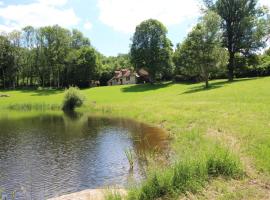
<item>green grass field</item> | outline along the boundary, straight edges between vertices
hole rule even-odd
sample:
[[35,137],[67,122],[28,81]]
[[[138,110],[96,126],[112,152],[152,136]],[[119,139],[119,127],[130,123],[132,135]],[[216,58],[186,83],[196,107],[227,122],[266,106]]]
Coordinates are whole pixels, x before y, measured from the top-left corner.
[[[270,77],[251,79],[240,79],[230,83],[225,80],[212,81],[210,89],[205,90],[202,83],[198,84],[178,84],[166,83],[154,85],[138,85],[103,87],[81,90],[87,99],[83,107],[78,111],[117,116],[131,117],[141,121],[151,123],[164,128],[170,132],[172,137],[172,148],[174,152],[173,161],[199,161],[206,155],[217,151],[217,155],[223,155],[223,149],[227,149],[241,161],[245,174],[245,178],[234,180],[229,176],[207,179],[208,184],[203,189],[189,190],[199,192],[194,195],[186,192],[188,187],[182,191],[177,188],[172,193],[176,191],[183,193],[189,198],[211,199],[255,199],[270,198],[270,131]],[[0,97],[0,109],[1,113],[9,112],[18,115],[23,110],[36,110],[57,109],[57,105],[60,105],[63,98],[63,91],[51,90],[21,90],[17,91],[0,91],[0,94],[7,94],[11,97]],[[169,175],[160,181],[168,180]],[[217,175],[227,175],[221,173]],[[194,174],[194,178],[199,175]]]

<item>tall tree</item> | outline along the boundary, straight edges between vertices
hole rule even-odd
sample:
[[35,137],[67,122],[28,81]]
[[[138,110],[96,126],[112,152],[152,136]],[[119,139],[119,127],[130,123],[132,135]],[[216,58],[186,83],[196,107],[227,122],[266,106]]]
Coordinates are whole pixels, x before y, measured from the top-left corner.
[[153,19],[148,20],[144,21],[139,25],[136,28],[135,34],[133,35],[131,49],[130,53],[131,57],[131,60],[134,65],[136,69],[145,68],[150,74],[150,80],[154,82],[158,75],[163,75],[168,69],[172,67],[172,53],[173,53],[171,41],[167,37],[167,30],[165,26],[160,22]]
[[200,75],[205,82],[206,89],[209,85],[209,79],[210,73],[223,66],[227,64],[227,54],[226,50],[222,47],[221,43],[220,22],[220,17],[215,13],[210,11],[205,14],[200,23],[196,25],[185,40],[182,45],[178,46],[178,47],[175,53],[174,59],[176,63],[177,67],[179,71],[185,72],[189,75]]
[[9,40],[4,36],[0,36],[0,76],[2,80],[2,84],[4,89],[9,86],[10,86],[12,80],[14,79],[16,71],[15,70],[13,48]]
[[21,41],[22,43],[21,37],[22,33],[20,31],[14,30],[8,34],[8,38],[10,42],[10,43],[13,47],[13,52],[12,50],[13,55],[12,55],[14,59],[14,72],[12,80],[12,85],[14,89],[17,85],[19,85],[19,81],[21,70],[22,58],[23,54],[22,52],[23,50],[21,46]]
[[90,84],[90,80],[94,80],[95,76],[96,68],[97,70],[99,66],[99,62],[98,57],[94,48],[90,47],[82,47],[79,49],[74,49],[70,51],[66,59],[66,63],[68,64],[67,71],[67,80],[69,80],[70,81],[66,82],[67,87],[69,85],[75,85],[81,87],[88,87]]
[[[25,26],[27,27],[23,28],[23,44],[26,49],[25,54],[25,59],[27,64],[25,67],[26,72],[27,76],[30,80],[29,79],[30,83],[29,84],[32,85],[33,85],[34,71],[34,60],[32,51],[34,47],[35,34],[35,30],[34,27],[30,26]],[[27,79],[27,83],[28,85],[28,80]]]
[[223,32],[224,46],[228,49],[229,53],[228,74],[228,78],[231,82],[234,78],[235,62],[235,54],[237,53],[248,54],[255,51],[259,48],[264,46],[263,37],[265,37],[265,32],[262,28],[265,21],[264,19],[265,13],[262,9],[257,6],[257,0],[217,0],[215,4],[211,3],[207,0],[208,5],[213,5],[213,9],[215,9],[222,19],[222,26]]
[[71,41],[72,39],[71,46],[72,48],[79,49],[81,47],[86,46],[90,46],[91,44],[90,45],[90,40],[88,38],[84,37],[83,33],[76,29],[73,29],[72,32]]

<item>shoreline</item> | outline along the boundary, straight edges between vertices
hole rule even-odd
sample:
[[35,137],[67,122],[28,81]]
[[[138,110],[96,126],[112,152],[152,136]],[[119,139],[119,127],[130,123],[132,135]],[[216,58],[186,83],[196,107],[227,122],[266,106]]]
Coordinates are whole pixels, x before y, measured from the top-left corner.
[[88,189],[82,191],[68,194],[57,197],[54,197],[47,200],[105,200],[107,194],[118,194],[122,196],[123,197],[127,195],[127,191],[124,189]]

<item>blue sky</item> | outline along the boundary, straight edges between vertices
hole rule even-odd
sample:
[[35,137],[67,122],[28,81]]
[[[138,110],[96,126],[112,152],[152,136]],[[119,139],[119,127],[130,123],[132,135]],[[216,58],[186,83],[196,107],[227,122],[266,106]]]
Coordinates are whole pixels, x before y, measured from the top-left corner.
[[[0,32],[4,31],[8,32],[14,29],[19,29],[27,25],[32,25],[36,27],[58,24],[69,29],[76,28],[82,31],[86,36],[90,38],[92,45],[102,53],[107,56],[113,56],[119,53],[128,53],[131,39],[137,24],[146,19],[153,18],[158,19],[166,25],[168,29],[168,36],[172,41],[174,45],[183,40],[190,29],[195,25],[200,14],[200,0],[4,0],[0,1]],[[270,0],[260,0],[261,3],[270,5]]]

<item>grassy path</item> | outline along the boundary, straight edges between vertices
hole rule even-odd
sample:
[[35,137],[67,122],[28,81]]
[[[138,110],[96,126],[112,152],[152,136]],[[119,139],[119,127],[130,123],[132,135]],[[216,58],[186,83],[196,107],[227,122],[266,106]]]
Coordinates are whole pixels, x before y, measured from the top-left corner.
[[[100,114],[131,117],[143,121],[155,124],[164,128],[170,132],[173,138],[172,145],[175,152],[174,160],[182,160],[188,158],[198,158],[208,152],[216,151],[215,146],[219,146],[230,149],[241,160],[246,174],[245,178],[240,180],[227,180],[223,178],[218,178],[211,181],[206,188],[202,190],[195,196],[191,194],[187,193],[185,197],[207,199],[208,197],[214,199],[269,199],[270,152],[270,77],[264,78],[252,79],[241,79],[231,83],[221,80],[211,82],[212,87],[208,90],[204,90],[201,84],[177,84],[165,83],[153,86],[149,85],[141,85],[106,87],[88,89],[82,91],[87,98],[87,102],[81,111],[88,111]],[[19,109],[20,110],[33,108],[38,109],[44,105],[60,105],[64,92],[55,90],[40,91],[26,90],[19,91],[0,91],[2,93],[10,95],[10,97],[0,98],[0,110],[3,112],[10,112],[7,108]],[[13,111],[15,116],[18,111]]]

